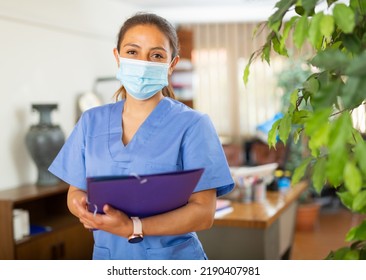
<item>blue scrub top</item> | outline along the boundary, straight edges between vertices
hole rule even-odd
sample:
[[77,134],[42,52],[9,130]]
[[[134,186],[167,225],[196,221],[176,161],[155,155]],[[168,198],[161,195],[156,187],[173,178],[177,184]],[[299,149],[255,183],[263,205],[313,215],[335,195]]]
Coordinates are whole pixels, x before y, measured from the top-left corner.
[[[111,104],[96,107],[84,112],[61,150],[49,168],[50,172],[69,184],[86,191],[86,178],[94,176],[122,175],[139,174],[144,175],[165,172],[201,168],[205,170],[194,192],[215,188],[218,196],[226,194],[232,190],[234,185],[223,149],[211,120],[207,115],[194,110],[175,100],[165,97],[159,103],[141,126],[127,145],[122,144],[122,115],[124,100]],[[127,239],[97,229],[94,233],[94,246],[93,259],[207,259],[200,242],[195,232],[172,236],[145,236],[142,242],[135,244],[130,244]]]

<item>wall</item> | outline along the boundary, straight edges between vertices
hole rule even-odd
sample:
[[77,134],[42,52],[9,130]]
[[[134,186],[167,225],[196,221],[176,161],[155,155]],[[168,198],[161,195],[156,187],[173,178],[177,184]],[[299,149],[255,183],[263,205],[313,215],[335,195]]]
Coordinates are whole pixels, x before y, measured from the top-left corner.
[[125,19],[136,11],[136,7],[114,0],[0,0],[0,98],[0,121],[1,139],[0,152],[1,156],[0,167],[0,189],[12,188],[22,184],[36,181],[37,172],[36,168],[26,149],[24,139],[29,126],[38,122],[38,114],[31,111],[31,103],[58,103],[59,109],[52,114],[53,121],[61,126],[67,138],[76,120],[76,103],[77,97],[80,93],[90,90],[96,77],[115,76],[116,67],[112,51],[119,28]]

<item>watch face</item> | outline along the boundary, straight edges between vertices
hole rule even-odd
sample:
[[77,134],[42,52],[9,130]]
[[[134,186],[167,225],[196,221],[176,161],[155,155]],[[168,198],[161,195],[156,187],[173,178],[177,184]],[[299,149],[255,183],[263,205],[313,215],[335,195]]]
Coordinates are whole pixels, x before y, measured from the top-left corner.
[[135,235],[131,237],[130,237],[128,241],[130,243],[138,243],[142,241],[143,239],[143,237],[139,235]]

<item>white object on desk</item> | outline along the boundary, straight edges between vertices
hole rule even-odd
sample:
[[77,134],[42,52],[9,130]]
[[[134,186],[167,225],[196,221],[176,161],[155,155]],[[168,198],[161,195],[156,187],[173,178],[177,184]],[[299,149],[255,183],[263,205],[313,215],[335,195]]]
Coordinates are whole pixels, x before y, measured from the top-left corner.
[[273,173],[278,167],[278,163],[269,163],[271,164],[267,164],[256,166],[246,166],[234,167],[230,167],[231,174],[235,177],[247,177],[251,176],[262,177],[269,176],[273,175]]
[[265,201],[266,191],[266,186],[272,182],[274,178],[274,172],[278,167],[278,163],[272,163],[256,166],[250,166],[230,167],[231,174],[235,181],[238,187],[239,191],[239,200],[244,203],[249,203],[253,201],[261,203]]

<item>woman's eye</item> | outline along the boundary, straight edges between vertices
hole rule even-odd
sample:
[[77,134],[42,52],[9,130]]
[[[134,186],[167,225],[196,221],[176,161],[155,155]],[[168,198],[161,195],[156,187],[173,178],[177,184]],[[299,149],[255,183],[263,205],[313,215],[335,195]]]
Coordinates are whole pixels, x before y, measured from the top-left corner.
[[132,50],[128,51],[127,50],[127,54],[132,55],[136,54],[136,51]]
[[151,56],[155,59],[163,59],[164,57],[160,54],[154,54]]

